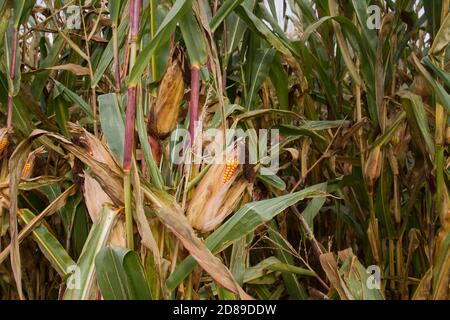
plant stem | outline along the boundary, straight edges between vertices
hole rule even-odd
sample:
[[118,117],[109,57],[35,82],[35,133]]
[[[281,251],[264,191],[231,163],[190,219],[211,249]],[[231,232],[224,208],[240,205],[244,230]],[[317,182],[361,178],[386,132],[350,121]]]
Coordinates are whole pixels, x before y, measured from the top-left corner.
[[198,115],[199,99],[199,76],[200,70],[198,66],[191,66],[191,94],[189,106],[190,121],[189,122],[189,131],[191,140],[191,145],[194,145],[196,138],[196,122],[198,121],[199,113]]
[[[12,46],[11,55],[12,55],[11,59],[10,70],[9,70],[11,82],[14,84],[15,75],[16,67],[16,62],[17,40],[17,28],[15,27],[13,28],[12,41]],[[10,88],[8,95],[8,106],[7,121],[7,125],[8,133],[12,128],[12,115],[14,88]]]
[[114,70],[115,84],[115,89],[116,93],[120,93],[120,81],[121,83],[120,74],[120,73],[119,51],[117,33],[117,25],[113,25],[112,27],[113,47]]
[[[136,85],[128,86],[127,92],[128,92],[125,129],[124,153],[123,164],[124,173],[125,211],[125,215],[127,239],[127,245],[129,249],[133,249],[134,242],[133,237],[132,199],[131,190],[131,164],[133,156],[135,115],[136,111]],[[137,42],[139,27],[139,19],[141,0],[131,0],[130,17],[130,40],[131,44],[130,49],[130,60],[129,73],[132,70],[136,59],[137,51]]]

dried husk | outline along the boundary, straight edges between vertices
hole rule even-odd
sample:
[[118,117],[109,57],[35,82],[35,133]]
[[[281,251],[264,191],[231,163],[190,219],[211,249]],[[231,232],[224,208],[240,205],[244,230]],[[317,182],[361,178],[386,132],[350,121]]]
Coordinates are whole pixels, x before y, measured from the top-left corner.
[[365,175],[368,187],[369,194],[373,194],[374,186],[381,173],[381,169],[383,156],[383,153],[380,146],[376,146],[369,154],[364,170]]
[[184,93],[184,84],[182,68],[182,52],[177,47],[173,53],[166,72],[162,79],[154,105],[150,111],[149,122],[149,129],[150,133],[162,139],[168,137],[176,125]]
[[[111,205],[114,203],[111,199],[102,188],[98,182],[93,178],[84,170],[84,197],[87,210],[92,221],[95,223],[98,219],[101,211],[105,205]],[[125,223],[123,217],[124,216],[120,216],[112,230],[109,238],[108,242],[111,246],[118,247],[126,248],[126,240]]]

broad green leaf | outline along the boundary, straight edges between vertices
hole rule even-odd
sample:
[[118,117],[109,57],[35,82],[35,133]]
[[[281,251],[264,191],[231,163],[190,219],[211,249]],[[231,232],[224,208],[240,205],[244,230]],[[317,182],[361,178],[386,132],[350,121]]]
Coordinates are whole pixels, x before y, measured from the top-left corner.
[[236,12],[239,16],[255,34],[259,35],[260,37],[264,39],[277,50],[282,53],[291,56],[293,55],[298,57],[298,52],[294,48],[290,42],[288,43],[279,38],[265,23],[254,14],[250,10],[250,9],[243,5],[241,5],[236,8]]
[[434,39],[440,27],[441,21],[442,4],[442,0],[428,0],[423,2],[425,14],[427,18],[427,28],[433,39]]
[[252,62],[251,72],[250,85],[247,95],[246,100],[246,106],[248,110],[250,109],[262,84],[268,76],[275,54],[275,50],[271,49],[261,49],[257,51],[257,52]]
[[205,40],[204,35],[192,11],[188,11],[180,20],[179,24],[183,39],[186,46],[191,66],[195,66],[199,67],[206,63],[207,59],[207,53]]
[[91,299],[92,289],[95,279],[95,258],[98,253],[104,247],[117,218],[118,212],[105,206],[100,213],[98,221],[94,223],[90,231],[82,252],[73,270],[73,274],[67,279],[67,288],[63,297],[64,300],[84,300]]
[[143,268],[140,262],[139,257],[135,252],[128,249],[116,247],[104,247],[97,255],[95,259],[96,272],[97,282],[101,291],[103,298],[109,300],[151,300],[151,293]]
[[279,177],[276,175],[258,175],[258,179],[267,184],[277,189],[278,190],[283,191],[286,189],[286,185],[284,181]]
[[446,86],[450,87],[450,73],[438,67],[433,63],[429,57],[425,57],[422,62],[428,67],[433,70],[434,73],[444,82]]
[[14,27],[18,28],[21,23],[26,19],[28,19],[29,13],[35,4],[34,1],[28,0],[22,0],[18,1],[13,1],[13,9],[14,13],[13,17]]
[[122,164],[123,157],[124,135],[124,118],[120,108],[118,104],[118,99],[115,93],[111,93],[98,96],[99,108],[99,116],[101,125],[109,147],[116,157],[117,162]]
[[289,76],[285,71],[281,62],[280,55],[277,53],[272,63],[270,72],[270,76],[272,83],[275,88],[277,95],[279,105],[281,109],[286,110],[289,108]]
[[[304,217],[309,226],[310,226],[311,230],[314,230],[314,218],[316,217],[320,210],[322,208],[326,201],[326,197],[325,196],[323,197],[317,197],[311,200],[308,204],[304,210],[302,214]],[[322,191],[326,192],[327,188],[327,183],[323,183],[322,186]]]

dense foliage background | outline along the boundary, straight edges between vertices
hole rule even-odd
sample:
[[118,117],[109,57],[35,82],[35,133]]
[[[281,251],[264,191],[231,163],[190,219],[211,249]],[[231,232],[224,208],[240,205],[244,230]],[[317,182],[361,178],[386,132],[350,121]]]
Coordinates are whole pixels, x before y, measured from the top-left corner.
[[[316,299],[448,299],[450,262],[449,153],[450,69],[449,65],[450,17],[448,0],[350,0],[220,0],[38,1],[0,1],[0,272],[0,298],[5,299]],[[213,143],[203,134],[209,129],[241,129],[248,133],[245,158],[256,157],[256,163],[188,163]],[[169,157],[176,145],[172,138],[185,127],[192,136],[185,162],[176,165]],[[281,143],[266,156],[260,156],[260,129],[279,129]],[[275,175],[264,175],[266,164],[278,158],[280,168]],[[201,119],[200,130],[194,130],[196,121]]]

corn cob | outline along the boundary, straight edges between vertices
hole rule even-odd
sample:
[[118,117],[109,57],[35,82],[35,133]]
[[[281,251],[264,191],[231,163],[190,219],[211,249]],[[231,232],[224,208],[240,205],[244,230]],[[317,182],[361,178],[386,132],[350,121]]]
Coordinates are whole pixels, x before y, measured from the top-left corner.
[[4,137],[0,140],[0,154],[4,154],[3,153],[6,149],[8,145],[8,139],[6,136]]
[[32,166],[33,168],[34,161],[34,157],[30,158],[32,159],[29,159],[23,168],[22,172],[21,173],[21,178],[24,179],[28,178],[31,172]]
[[223,183],[227,183],[232,177],[233,175],[236,171],[238,166],[238,160],[236,159],[232,160],[228,160],[226,164],[225,171],[223,177]]

